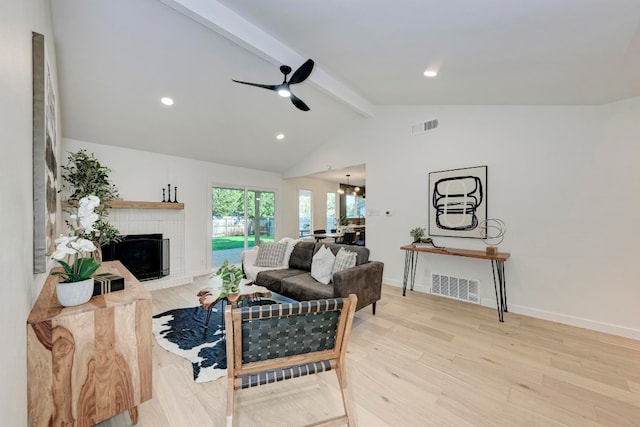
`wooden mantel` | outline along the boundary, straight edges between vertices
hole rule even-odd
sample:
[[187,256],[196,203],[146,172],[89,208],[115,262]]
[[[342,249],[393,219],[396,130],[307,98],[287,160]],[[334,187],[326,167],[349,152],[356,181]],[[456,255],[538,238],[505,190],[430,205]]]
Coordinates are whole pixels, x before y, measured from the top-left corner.
[[[184,210],[184,203],[162,202],[135,201],[117,200],[112,200],[107,202],[106,202],[110,208],[117,209],[154,209],[177,210]],[[63,207],[72,207],[77,206],[77,202],[73,201],[63,201]]]
[[106,203],[112,208],[115,209],[163,209],[180,210],[184,209],[184,203],[162,202],[133,201],[118,200],[112,200]]

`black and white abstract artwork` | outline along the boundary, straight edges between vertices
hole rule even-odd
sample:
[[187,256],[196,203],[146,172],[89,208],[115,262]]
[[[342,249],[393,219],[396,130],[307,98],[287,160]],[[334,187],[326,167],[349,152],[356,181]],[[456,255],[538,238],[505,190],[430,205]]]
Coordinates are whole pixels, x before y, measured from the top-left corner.
[[33,32],[32,34],[33,76],[33,207],[34,228],[33,233],[33,273],[46,273],[50,261],[47,257],[47,253],[53,252],[56,235],[57,199],[57,175],[58,171],[57,152],[57,137],[56,98],[53,73],[46,52],[44,35]]
[[478,224],[487,218],[487,166],[472,167],[434,172],[429,172],[429,235],[434,236],[482,238]]

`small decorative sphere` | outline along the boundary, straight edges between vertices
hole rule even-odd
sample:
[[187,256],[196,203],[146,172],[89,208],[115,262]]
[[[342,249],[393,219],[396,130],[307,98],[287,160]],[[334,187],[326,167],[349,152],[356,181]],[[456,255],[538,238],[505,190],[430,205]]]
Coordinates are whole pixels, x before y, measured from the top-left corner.
[[506,233],[506,227],[505,223],[501,220],[497,218],[490,218],[484,220],[480,222],[478,226],[480,233],[483,242],[489,246],[496,246],[500,244],[504,240],[504,236]]

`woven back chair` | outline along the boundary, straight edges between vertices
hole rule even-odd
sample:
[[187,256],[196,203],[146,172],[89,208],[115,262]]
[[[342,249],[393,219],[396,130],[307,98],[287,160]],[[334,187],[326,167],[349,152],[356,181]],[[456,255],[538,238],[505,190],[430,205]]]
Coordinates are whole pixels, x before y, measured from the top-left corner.
[[228,381],[227,406],[227,427],[233,426],[234,399],[236,390],[263,385],[297,377],[333,370],[337,375],[344,407],[344,414],[312,425],[321,426],[354,425],[347,390],[347,379],[345,367],[345,358],[347,343],[358,298],[352,294],[347,298],[306,301],[293,303],[235,308],[228,306],[225,311],[227,330],[227,359]]

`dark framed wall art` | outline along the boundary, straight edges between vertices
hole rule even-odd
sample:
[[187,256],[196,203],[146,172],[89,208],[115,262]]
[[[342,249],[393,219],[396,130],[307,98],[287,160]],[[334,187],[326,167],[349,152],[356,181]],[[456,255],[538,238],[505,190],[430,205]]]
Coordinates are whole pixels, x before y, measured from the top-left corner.
[[53,252],[56,229],[57,203],[57,174],[58,164],[56,154],[57,135],[56,120],[56,95],[54,89],[52,71],[46,53],[44,35],[33,32],[32,37],[33,75],[33,219],[34,223],[33,234],[33,252],[34,262],[33,269],[34,273],[43,273],[47,271],[48,261],[47,253]]
[[434,236],[482,238],[477,224],[487,218],[487,166],[472,167],[434,172],[429,172],[429,235]]

